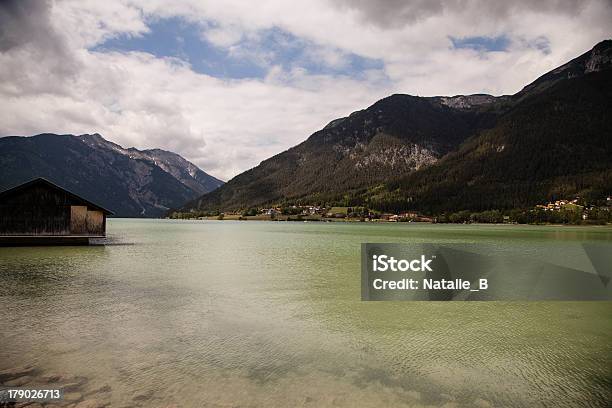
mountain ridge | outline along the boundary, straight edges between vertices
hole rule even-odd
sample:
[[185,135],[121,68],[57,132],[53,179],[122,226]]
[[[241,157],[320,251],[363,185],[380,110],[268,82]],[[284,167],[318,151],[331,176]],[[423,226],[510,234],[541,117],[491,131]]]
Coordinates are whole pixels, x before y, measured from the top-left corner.
[[[371,205],[378,202],[379,194],[366,191],[375,187],[383,189],[388,196],[405,195],[397,203],[396,208],[420,207],[414,203],[417,197],[409,194],[412,190],[393,192],[400,184],[392,182],[412,178],[412,182],[447,156],[452,157],[482,135],[489,139],[499,132],[510,132],[516,121],[529,120],[546,138],[546,143],[536,143],[542,157],[548,157],[545,150],[550,147],[561,156],[562,148],[555,141],[556,135],[546,133],[547,126],[564,135],[568,130],[555,128],[555,123],[543,123],[550,117],[538,117],[522,109],[540,98],[546,98],[545,103],[534,105],[547,114],[559,99],[566,113],[581,112],[580,101],[563,100],[550,90],[558,86],[571,88],[570,82],[602,73],[601,89],[590,92],[575,94],[586,98],[585,104],[607,92],[607,82],[612,66],[612,40],[604,40],[586,53],[541,76],[514,95],[495,96],[484,94],[426,97],[398,94],[381,99],[365,109],[354,112],[347,117],[335,119],[301,143],[262,162],[257,166],[237,176],[218,189],[186,204],[179,211],[235,210],[281,202],[327,202]],[[543,189],[536,194],[526,194],[529,199],[519,204],[525,205],[553,193]],[[592,132],[609,132],[610,128],[606,121],[598,121],[599,129],[591,129]],[[586,139],[601,142],[596,135],[588,134]],[[580,116],[581,120],[590,121],[588,113]],[[531,152],[521,150],[520,154],[531,156]],[[573,177],[560,171],[559,176]],[[580,150],[580,146],[572,144],[572,148]],[[532,142],[526,139],[521,143],[528,144]],[[587,86],[588,82],[580,82],[581,86]],[[588,148],[596,149],[596,142]],[[580,154],[581,159],[589,154]]]
[[223,184],[224,182],[206,173],[194,164],[173,152],[157,148],[140,150],[134,147],[125,148],[113,142],[107,140],[98,134],[84,134],[76,136],[85,143],[93,147],[99,147],[109,149],[113,149],[132,158],[136,158],[150,160],[167,172],[171,174],[188,187],[201,194],[214,189]]
[[0,176],[0,189],[4,190],[37,177],[44,177],[112,210],[118,216],[141,217],[162,217],[168,209],[181,204],[203,193],[210,191],[224,183],[207,174],[177,154],[157,149],[145,150],[126,148],[105,139],[100,134],[86,135],[62,135],[44,133],[32,136],[8,136],[0,138],[0,166],[3,170]]

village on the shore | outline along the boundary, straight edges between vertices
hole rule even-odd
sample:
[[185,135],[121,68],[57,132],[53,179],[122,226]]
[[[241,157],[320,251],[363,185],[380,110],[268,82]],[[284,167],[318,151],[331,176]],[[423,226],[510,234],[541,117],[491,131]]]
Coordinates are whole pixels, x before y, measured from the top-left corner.
[[182,212],[172,212],[168,218],[174,219],[219,220],[232,220],[289,221],[358,222],[410,222],[443,223],[548,224],[601,225],[612,223],[612,197],[608,197],[604,200],[597,203],[586,203],[582,198],[556,200],[527,209],[497,210],[489,210],[478,212],[474,212],[466,210],[435,215],[428,215],[413,211],[400,212],[396,214],[378,211],[361,206],[285,205],[270,206],[230,212],[213,211],[205,212],[198,211]]

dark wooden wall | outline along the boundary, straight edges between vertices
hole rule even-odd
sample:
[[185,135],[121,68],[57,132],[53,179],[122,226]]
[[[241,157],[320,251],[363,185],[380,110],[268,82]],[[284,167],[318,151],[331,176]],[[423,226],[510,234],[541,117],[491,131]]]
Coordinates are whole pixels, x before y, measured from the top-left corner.
[[27,235],[34,234],[47,235],[70,234],[70,199],[68,195],[62,192],[44,185],[36,185],[16,192],[8,197],[4,197],[0,203],[0,235],[11,235],[22,234]]
[[86,235],[101,236],[105,235],[106,217],[103,211],[89,206],[87,202],[74,195],[54,186],[43,183],[37,183],[4,193],[0,197],[0,236],[13,235]]

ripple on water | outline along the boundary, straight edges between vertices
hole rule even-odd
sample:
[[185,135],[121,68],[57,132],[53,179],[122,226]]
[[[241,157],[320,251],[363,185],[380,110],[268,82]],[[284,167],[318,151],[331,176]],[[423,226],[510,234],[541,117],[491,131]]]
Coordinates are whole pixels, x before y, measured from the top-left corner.
[[211,405],[324,406],[439,406],[446,404],[464,406],[605,406],[610,401],[611,303],[574,302],[511,303],[359,302],[359,246],[361,242],[496,241],[505,252],[528,245],[533,253],[563,242],[563,248],[575,241],[589,239],[588,231],[574,237],[531,230],[451,228],[436,226],[376,226],[255,223],[225,223],[110,220],[107,245],[81,248],[0,248],[0,319],[9,329],[0,331],[0,362],[10,368],[32,361],[42,374],[57,372],[87,378],[87,386],[77,391],[85,397],[91,388],[102,387],[113,405],[162,406],[174,403],[188,407]]

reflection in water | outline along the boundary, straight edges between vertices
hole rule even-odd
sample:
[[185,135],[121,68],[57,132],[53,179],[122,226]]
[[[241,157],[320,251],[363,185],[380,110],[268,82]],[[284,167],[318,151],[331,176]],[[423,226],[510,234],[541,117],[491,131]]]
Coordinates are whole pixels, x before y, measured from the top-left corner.
[[609,302],[451,302],[360,302],[360,242],[487,242],[501,254],[537,257],[578,269],[589,270],[581,243],[612,242],[611,228],[337,224],[246,222],[201,222],[110,219],[107,246],[42,248],[0,248],[0,318],[4,327],[0,336],[0,369],[34,363],[36,370],[29,381],[40,381],[51,373],[61,373],[79,384],[75,398],[99,398],[118,406],[162,406],[174,403],[191,408],[208,405],[325,406],[437,406],[448,405],[557,406],[605,406],[610,399],[611,314]]

